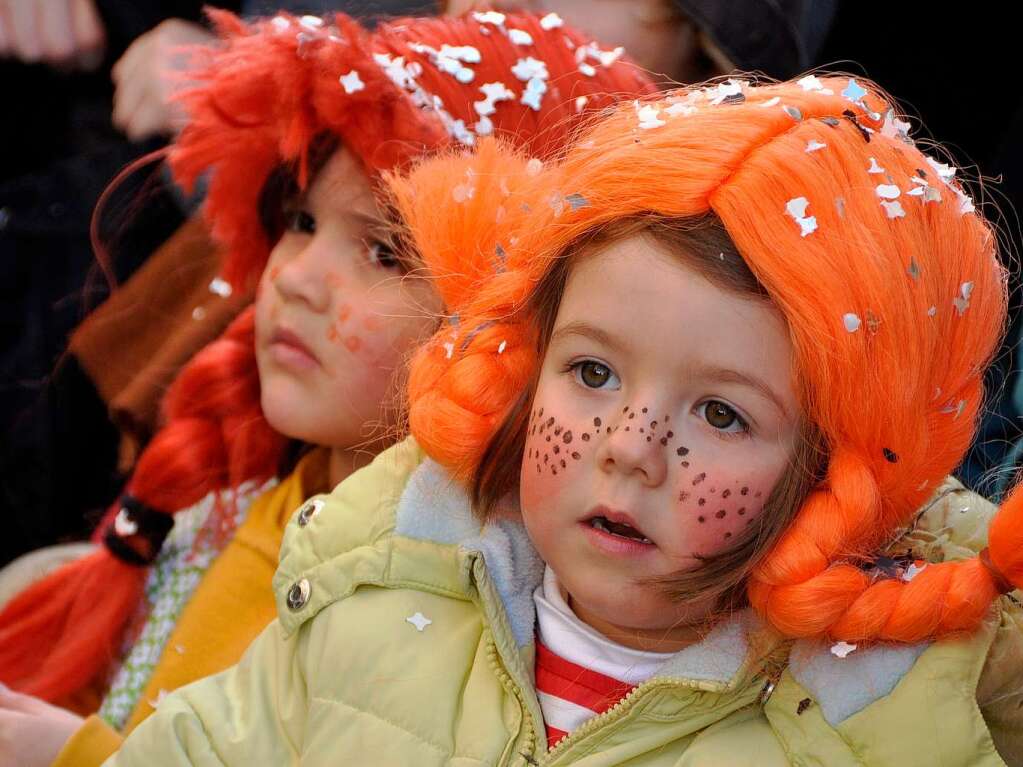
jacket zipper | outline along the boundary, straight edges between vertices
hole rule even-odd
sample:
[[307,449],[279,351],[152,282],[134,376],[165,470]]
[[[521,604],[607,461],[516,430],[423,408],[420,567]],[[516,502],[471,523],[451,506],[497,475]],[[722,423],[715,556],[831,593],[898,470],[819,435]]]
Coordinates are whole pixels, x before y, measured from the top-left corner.
[[537,763],[534,756],[536,749],[536,731],[531,715],[520,688],[504,668],[494,639],[491,635],[487,640],[486,656],[499,681],[505,689],[515,697],[519,704],[522,712],[522,723],[523,729],[522,744],[516,755],[523,757],[527,763],[535,765]]

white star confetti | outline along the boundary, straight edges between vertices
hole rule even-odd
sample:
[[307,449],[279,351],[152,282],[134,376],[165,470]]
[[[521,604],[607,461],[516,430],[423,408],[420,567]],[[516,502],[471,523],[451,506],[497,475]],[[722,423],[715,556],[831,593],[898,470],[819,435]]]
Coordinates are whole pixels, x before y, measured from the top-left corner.
[[216,277],[210,282],[209,287],[210,292],[225,298],[230,296],[232,293],[232,288],[230,283],[220,277]]
[[897,185],[891,184],[881,184],[876,187],[875,191],[878,197],[889,200],[897,199],[900,195],[901,191]]
[[508,88],[501,82],[492,82],[484,84],[479,88],[485,98],[482,100],[474,102],[475,111],[481,116],[488,116],[493,114],[496,110],[496,104],[502,101],[514,100],[515,96],[514,92]]
[[671,117],[680,116],[689,116],[693,114],[697,111],[696,107],[691,106],[681,102],[677,102],[672,104],[663,110],[665,114]]
[[473,198],[475,190],[474,186],[471,183],[467,182],[466,183],[457,185],[453,188],[452,193],[454,200],[459,203],[463,203]]
[[780,103],[780,97],[776,96],[763,102],[758,106],[763,107],[771,107],[775,106]]
[[502,26],[504,23],[506,18],[505,14],[495,11],[488,11],[484,12],[477,12],[473,13],[473,19],[482,24],[491,24],[495,26]]
[[347,94],[351,94],[365,89],[365,85],[361,79],[357,70],[351,70],[350,72],[339,77],[339,81]]
[[526,165],[526,172],[528,176],[536,176],[543,170],[543,161],[537,158],[531,158]]
[[549,31],[556,28],[559,28],[563,26],[563,20],[557,13],[551,12],[542,17],[539,22],[542,29]]
[[897,201],[887,201],[883,200],[880,204],[884,209],[889,219],[902,218],[906,215],[901,203]]
[[518,29],[512,29],[508,31],[509,40],[514,44],[525,46],[533,44],[533,38],[527,31]]
[[446,342],[442,344],[445,351],[445,359],[451,359],[453,355],[454,345],[452,342]]
[[937,311],[937,307],[932,305],[928,310],[927,313],[929,317],[933,317],[936,316]]
[[516,78],[523,82],[527,82],[532,79],[537,78],[546,80],[549,76],[545,62],[531,57],[520,58],[511,69]]
[[844,659],[851,653],[857,649],[857,645],[848,643],[844,641],[840,641],[833,645],[830,650],[832,654],[840,658]]
[[812,153],[818,151],[827,147],[827,145],[815,140],[811,140],[807,142],[805,150],[806,153]]
[[507,342],[506,340],[502,340],[498,347],[497,352],[499,354],[503,354],[503,353],[507,347]]
[[535,111],[540,111],[542,98],[547,90],[547,86],[546,81],[538,77],[529,80],[520,100],[522,104],[530,107]]
[[277,32],[279,33],[287,31],[290,27],[290,22],[286,17],[278,16],[273,18],[271,22]]
[[472,46],[453,46],[443,43],[439,51],[427,45],[414,43],[409,46],[413,51],[430,57],[432,63],[441,71],[451,75],[462,84],[470,83],[475,78],[475,72],[464,64],[476,64],[481,62],[481,56],[478,50]]
[[321,28],[324,22],[321,18],[310,15],[305,15],[300,18],[300,24],[306,28],[315,30]]
[[584,63],[579,64],[578,68],[581,73],[589,77],[594,77],[596,74],[596,68],[588,63],[582,62]]
[[909,141],[909,133],[911,126],[909,122],[903,121],[895,117],[893,110],[888,110],[884,117],[881,133],[884,137],[894,138],[905,141]]
[[805,91],[812,92],[818,92],[824,95],[833,95],[833,91],[831,89],[825,88],[817,76],[811,75],[804,77],[797,82]]
[[196,306],[193,310],[191,315],[193,320],[198,321],[203,320],[206,316],[206,311],[202,306]]
[[876,158],[870,156],[870,165],[867,172],[870,174],[885,174],[886,172],[884,168],[878,164]]
[[848,100],[858,104],[867,95],[867,91],[859,85],[855,79],[850,79],[847,86],[842,92],[842,96]]
[[159,689],[156,699],[150,700],[147,701],[153,709],[157,709],[161,703],[165,700],[169,693],[166,689]]
[[422,613],[417,611],[414,615],[407,617],[406,621],[411,624],[420,632],[424,631],[425,628],[433,622],[433,621],[425,617]]
[[575,103],[576,112],[581,112],[585,107],[589,100],[587,96],[580,96],[576,98]]
[[958,189],[954,189],[960,203],[959,212],[964,215],[975,211],[976,209],[973,200],[965,193]]
[[843,315],[843,324],[847,332],[854,333],[860,329],[862,322],[859,316],[854,313],[847,313]]
[[918,566],[914,563],[911,563],[905,570],[900,579],[905,582],[909,582],[925,569],[927,565]]
[[789,216],[793,218],[800,227],[801,231],[801,237],[805,237],[813,232],[817,229],[817,222],[815,216],[805,216],[809,203],[805,197],[790,199],[786,205],[786,211]]
[[951,181],[957,172],[955,168],[947,164],[941,163],[930,157],[926,157],[926,160],[930,166],[935,172],[941,180],[947,183]]
[[659,127],[665,125],[666,121],[659,119],[659,110],[656,106],[648,104],[640,107],[638,102],[635,102],[639,122],[638,127],[641,129],[650,129]]
[[959,315],[962,316],[970,305],[970,298],[974,286],[973,282],[964,282],[960,288],[960,295],[953,299],[953,303]]

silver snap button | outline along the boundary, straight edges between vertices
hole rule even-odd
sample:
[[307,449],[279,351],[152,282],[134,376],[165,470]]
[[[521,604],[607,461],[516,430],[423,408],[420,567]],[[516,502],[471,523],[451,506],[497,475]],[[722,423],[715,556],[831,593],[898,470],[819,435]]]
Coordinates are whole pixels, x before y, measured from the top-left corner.
[[297,522],[300,527],[305,527],[311,520],[324,506],[324,501],[318,499],[307,502],[300,510],[297,518]]
[[311,589],[309,581],[304,578],[291,585],[286,598],[287,606],[293,611],[300,610],[308,601]]

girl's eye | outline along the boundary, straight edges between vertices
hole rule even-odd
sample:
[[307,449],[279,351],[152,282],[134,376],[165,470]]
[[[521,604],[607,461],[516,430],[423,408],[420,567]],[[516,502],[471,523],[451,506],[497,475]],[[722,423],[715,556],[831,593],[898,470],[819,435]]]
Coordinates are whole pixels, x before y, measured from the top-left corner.
[[592,389],[619,389],[621,384],[617,376],[608,366],[594,360],[582,360],[571,366],[576,378],[582,385]]
[[368,252],[371,263],[386,269],[400,268],[402,265],[392,248],[388,245],[379,241],[372,241],[368,243]]
[[316,220],[311,214],[304,210],[295,209],[284,211],[285,226],[288,231],[310,235],[315,234],[316,228]]
[[713,400],[700,404],[699,409],[700,414],[708,424],[719,431],[728,432],[749,432],[749,426],[733,408],[723,402]]

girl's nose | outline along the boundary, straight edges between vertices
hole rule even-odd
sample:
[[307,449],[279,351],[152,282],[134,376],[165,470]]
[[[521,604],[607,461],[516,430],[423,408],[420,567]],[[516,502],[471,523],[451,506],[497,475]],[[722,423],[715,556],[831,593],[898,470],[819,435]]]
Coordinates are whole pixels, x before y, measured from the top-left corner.
[[647,486],[656,487],[665,481],[667,474],[667,461],[664,448],[655,434],[651,433],[639,419],[628,419],[628,413],[624,413],[619,421],[613,425],[611,433],[604,435],[598,446],[596,457],[601,470],[610,473],[617,473],[638,478]]
[[317,236],[312,236],[301,249],[288,255],[280,265],[273,279],[274,288],[285,301],[305,303],[311,310],[318,312],[326,312],[330,306],[331,293],[326,260],[323,256],[322,247]]

